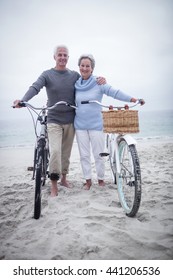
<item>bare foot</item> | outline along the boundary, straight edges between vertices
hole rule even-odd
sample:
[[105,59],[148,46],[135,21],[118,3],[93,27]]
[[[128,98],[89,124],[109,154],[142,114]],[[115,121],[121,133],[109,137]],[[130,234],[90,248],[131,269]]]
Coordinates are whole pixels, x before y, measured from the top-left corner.
[[66,178],[66,175],[62,175],[62,176],[61,180],[60,185],[65,187],[70,188],[72,187],[69,183]]
[[60,185],[65,187],[68,188],[72,188],[72,186],[68,183],[70,182],[66,181],[61,180]]
[[104,180],[98,180],[98,183],[100,187],[104,187],[105,185],[105,184]]
[[84,189],[86,190],[90,190],[91,185],[92,185],[91,179],[87,179],[85,184],[83,185],[85,186]]
[[50,182],[52,183],[51,188],[51,197],[54,197],[58,195],[58,192],[57,181],[53,180]]
[[52,197],[56,197],[58,194],[58,189],[51,188],[51,192],[50,196]]

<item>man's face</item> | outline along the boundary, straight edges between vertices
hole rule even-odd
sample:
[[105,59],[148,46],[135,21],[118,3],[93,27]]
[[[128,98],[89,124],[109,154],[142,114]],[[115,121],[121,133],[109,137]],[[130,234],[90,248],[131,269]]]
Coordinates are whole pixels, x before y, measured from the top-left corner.
[[55,62],[56,60],[56,65],[61,68],[67,67],[66,66],[66,65],[68,61],[69,56],[68,55],[68,51],[64,48],[59,48],[54,56]]

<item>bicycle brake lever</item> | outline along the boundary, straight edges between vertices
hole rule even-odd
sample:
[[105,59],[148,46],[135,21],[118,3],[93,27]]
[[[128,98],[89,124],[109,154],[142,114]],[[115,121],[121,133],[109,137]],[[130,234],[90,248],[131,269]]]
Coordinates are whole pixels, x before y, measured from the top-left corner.
[[89,101],[81,101],[81,104],[89,104]]

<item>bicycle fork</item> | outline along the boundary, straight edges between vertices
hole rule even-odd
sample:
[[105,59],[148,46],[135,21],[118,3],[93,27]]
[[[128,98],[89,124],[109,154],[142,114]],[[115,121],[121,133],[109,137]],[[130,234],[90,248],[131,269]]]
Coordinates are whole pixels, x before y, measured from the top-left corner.
[[118,136],[114,135],[111,135],[110,140],[110,144],[109,142],[110,146],[109,148],[110,150],[110,157],[112,162],[114,162],[114,166],[116,166],[116,172],[119,176],[120,172],[120,170],[121,170],[119,157],[118,146]]
[[136,145],[137,142],[136,141],[131,135],[120,135],[110,134],[112,135],[108,135],[107,138],[106,144],[107,152],[105,153],[101,153],[100,156],[109,156],[110,160],[113,164],[115,167],[116,165],[116,171],[117,175],[120,175],[121,173],[121,165],[119,155],[119,144],[120,140],[124,140],[127,144],[128,146],[132,145]]
[[137,146],[136,145],[137,143],[136,141],[132,136],[127,134],[128,135],[121,135],[117,137],[117,140],[115,146],[116,144],[116,158],[118,158],[117,165],[117,171],[119,175],[121,171],[121,165],[119,159],[119,154],[118,143],[123,140],[127,143],[128,146],[133,145]]

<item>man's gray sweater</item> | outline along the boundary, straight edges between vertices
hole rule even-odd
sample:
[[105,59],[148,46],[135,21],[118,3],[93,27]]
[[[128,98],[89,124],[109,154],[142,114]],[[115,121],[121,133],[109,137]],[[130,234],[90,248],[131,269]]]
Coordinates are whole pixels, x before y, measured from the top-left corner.
[[[69,69],[62,71],[57,70],[52,68],[52,69],[44,71],[37,80],[37,81],[32,84],[29,89],[23,97],[22,100],[25,101],[29,101],[33,97],[38,94],[43,87],[47,88],[46,89],[48,100],[48,107],[53,105],[59,101],[65,101],[71,104],[75,104],[75,89],[74,85],[80,76],[78,72],[69,70]],[[48,111],[48,123],[67,124],[74,122],[75,111],[74,109],[64,105],[58,105],[56,108]]]

